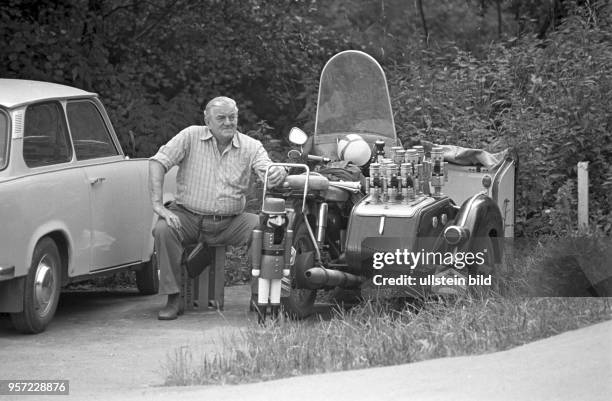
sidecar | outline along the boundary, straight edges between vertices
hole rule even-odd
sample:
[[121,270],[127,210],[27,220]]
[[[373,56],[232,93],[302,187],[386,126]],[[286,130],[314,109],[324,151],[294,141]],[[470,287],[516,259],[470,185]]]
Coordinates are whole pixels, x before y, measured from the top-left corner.
[[[362,52],[350,50],[334,55],[324,67],[321,75],[315,129],[304,150],[311,154],[338,160],[337,143],[348,134],[358,134],[372,146],[373,156],[370,164],[364,167],[367,178],[362,190],[363,198],[353,206],[346,227],[334,226],[341,233],[334,236],[342,239],[339,256],[332,258],[312,257],[313,248],[321,248],[317,254],[324,253],[325,244],[297,244],[293,249],[292,281],[284,295],[296,298],[285,305],[289,312],[303,317],[310,307],[299,302],[314,303],[312,292],[320,289],[399,286],[418,297],[431,293],[448,294],[461,292],[471,285],[489,285],[502,258],[503,248],[502,239],[514,236],[514,200],[517,157],[508,149],[495,154],[480,150],[424,143],[422,147],[405,150],[397,136],[385,74],[374,58]],[[317,210],[312,210],[313,218],[303,219],[313,225],[322,224]],[[305,235],[300,241],[309,242]]]

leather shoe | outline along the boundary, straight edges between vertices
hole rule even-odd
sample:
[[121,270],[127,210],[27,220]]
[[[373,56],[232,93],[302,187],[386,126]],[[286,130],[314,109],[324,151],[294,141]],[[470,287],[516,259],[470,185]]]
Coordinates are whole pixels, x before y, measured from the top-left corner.
[[181,298],[179,292],[174,294],[169,294],[166,306],[159,311],[158,316],[158,320],[172,320],[176,319],[179,315],[183,314],[184,308],[181,304]]

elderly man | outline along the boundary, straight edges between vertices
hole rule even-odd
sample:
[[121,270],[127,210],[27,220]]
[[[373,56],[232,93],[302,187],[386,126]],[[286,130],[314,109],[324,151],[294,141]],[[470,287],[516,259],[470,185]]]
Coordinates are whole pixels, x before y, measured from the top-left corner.
[[[150,160],[149,175],[150,192],[153,208],[160,218],[154,230],[155,243],[160,271],[160,293],[169,295],[167,304],[158,314],[159,320],[173,320],[181,313],[178,279],[180,275],[182,253],[185,245],[197,242],[200,237],[209,245],[242,245],[249,242],[252,230],[259,224],[258,215],[244,212],[245,198],[252,170],[262,178],[268,166],[272,163],[266,151],[260,142],[237,131],[238,109],[234,100],[226,97],[217,97],[208,103],[204,112],[205,126],[191,126],[181,131],[165,145]],[[163,204],[162,191],[165,172],[178,164],[176,201],[167,207]],[[283,168],[272,168],[267,178],[271,186],[278,185],[286,175]]]

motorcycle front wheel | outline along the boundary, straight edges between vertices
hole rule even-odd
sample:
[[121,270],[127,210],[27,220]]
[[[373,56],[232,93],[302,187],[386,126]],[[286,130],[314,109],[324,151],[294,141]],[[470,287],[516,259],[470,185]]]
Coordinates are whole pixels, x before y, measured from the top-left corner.
[[[297,288],[296,273],[295,266],[291,266],[291,275],[287,278],[283,278],[283,287],[288,287],[289,295],[281,299],[283,307],[288,316],[298,319],[302,319],[307,317],[313,313],[314,306],[317,290],[305,289]],[[305,220],[301,220],[296,224],[294,232],[293,247],[295,251],[297,260],[298,255],[308,252],[314,252],[314,247],[308,233]]]

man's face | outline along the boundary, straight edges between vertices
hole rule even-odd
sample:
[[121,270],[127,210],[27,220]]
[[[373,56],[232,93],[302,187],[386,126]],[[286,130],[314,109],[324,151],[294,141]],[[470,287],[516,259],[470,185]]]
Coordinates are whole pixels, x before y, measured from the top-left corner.
[[228,104],[224,104],[220,105],[216,105],[211,108],[209,114],[206,119],[206,123],[214,137],[221,142],[228,142],[234,135],[237,128],[237,112],[233,106]]

